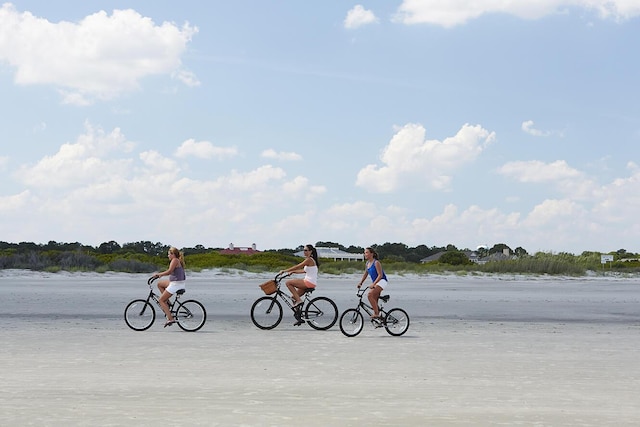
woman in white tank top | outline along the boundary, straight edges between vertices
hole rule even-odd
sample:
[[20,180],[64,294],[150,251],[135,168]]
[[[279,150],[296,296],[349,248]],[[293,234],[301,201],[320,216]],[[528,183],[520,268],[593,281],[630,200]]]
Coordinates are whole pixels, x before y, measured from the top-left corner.
[[292,306],[296,307],[302,304],[302,297],[307,289],[312,289],[316,287],[317,283],[319,261],[318,260],[317,250],[310,243],[304,246],[304,254],[305,258],[301,263],[280,272],[282,273],[305,274],[304,278],[290,279],[286,281],[286,286],[290,291],[295,304]]

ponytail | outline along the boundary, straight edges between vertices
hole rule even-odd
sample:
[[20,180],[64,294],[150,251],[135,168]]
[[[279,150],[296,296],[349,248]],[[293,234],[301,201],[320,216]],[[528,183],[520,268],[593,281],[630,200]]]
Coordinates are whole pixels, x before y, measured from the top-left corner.
[[320,264],[317,251],[315,247],[312,245],[307,243],[306,248],[311,252],[311,256],[314,260],[317,267],[318,265],[318,268]]

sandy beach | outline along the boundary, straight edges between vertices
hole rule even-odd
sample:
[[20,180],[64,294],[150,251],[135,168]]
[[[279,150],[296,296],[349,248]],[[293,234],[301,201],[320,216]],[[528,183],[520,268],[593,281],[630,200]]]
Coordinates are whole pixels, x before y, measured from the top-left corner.
[[[359,337],[345,338],[337,325],[328,331],[316,331],[305,325],[296,328],[290,311],[275,330],[261,331],[250,322],[249,310],[253,301],[263,295],[258,286],[268,275],[205,272],[189,275],[187,297],[200,300],[207,308],[209,319],[201,331],[185,333],[175,325],[165,329],[161,318],[146,332],[134,332],[124,324],[123,311],[130,300],[147,296],[146,275],[127,274],[54,274],[6,271],[0,273],[1,314],[0,351],[2,394],[0,401],[0,426],[142,425],[263,426],[482,426],[505,425],[530,426],[635,426],[640,424],[640,281],[631,279],[585,278],[458,277],[454,276],[392,277],[388,307],[403,307],[412,318],[408,333],[398,338],[367,325]],[[334,298],[340,312],[355,305],[355,277],[323,276],[316,294]]]

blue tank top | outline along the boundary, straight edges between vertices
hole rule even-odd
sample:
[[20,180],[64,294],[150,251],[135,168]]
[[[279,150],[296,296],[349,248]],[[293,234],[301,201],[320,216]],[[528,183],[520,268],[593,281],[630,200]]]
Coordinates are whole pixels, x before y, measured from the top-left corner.
[[[372,282],[376,280],[378,276],[377,269],[376,271],[376,266],[377,260],[373,260],[375,261],[367,268],[368,273],[371,278]],[[383,269],[382,272],[382,278],[383,280],[387,280],[386,274],[385,273]]]
[[180,266],[176,267],[170,275],[169,278],[170,281],[182,281],[186,280],[186,277],[184,268],[180,265]]

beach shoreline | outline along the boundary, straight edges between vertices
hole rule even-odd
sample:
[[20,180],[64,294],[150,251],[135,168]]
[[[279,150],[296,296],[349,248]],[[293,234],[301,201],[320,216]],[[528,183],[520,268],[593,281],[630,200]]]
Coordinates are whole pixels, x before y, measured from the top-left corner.
[[[122,316],[127,301],[147,295],[145,274],[37,274],[5,275],[0,282],[0,297],[6,306],[2,318],[0,361],[7,368],[0,374],[5,388],[0,405],[0,425],[155,425],[162,423],[227,426],[308,425],[316,426],[405,425],[467,426],[505,425],[630,426],[640,422],[637,400],[640,390],[640,363],[637,359],[640,328],[640,285],[631,279],[506,280],[456,277],[391,280],[389,308],[399,305],[412,317],[408,333],[396,338],[368,325],[358,337],[346,338],[336,326],[326,332],[295,326],[289,312],[278,327],[269,331],[258,330],[251,322],[248,311],[252,302],[262,295],[258,286],[265,274],[232,275],[204,273],[190,274],[187,295],[203,302],[210,315],[201,332],[185,333],[175,326],[165,329],[159,320],[147,331],[135,332],[127,328]],[[335,300],[340,312],[355,304],[355,277],[325,277],[317,292]]]

